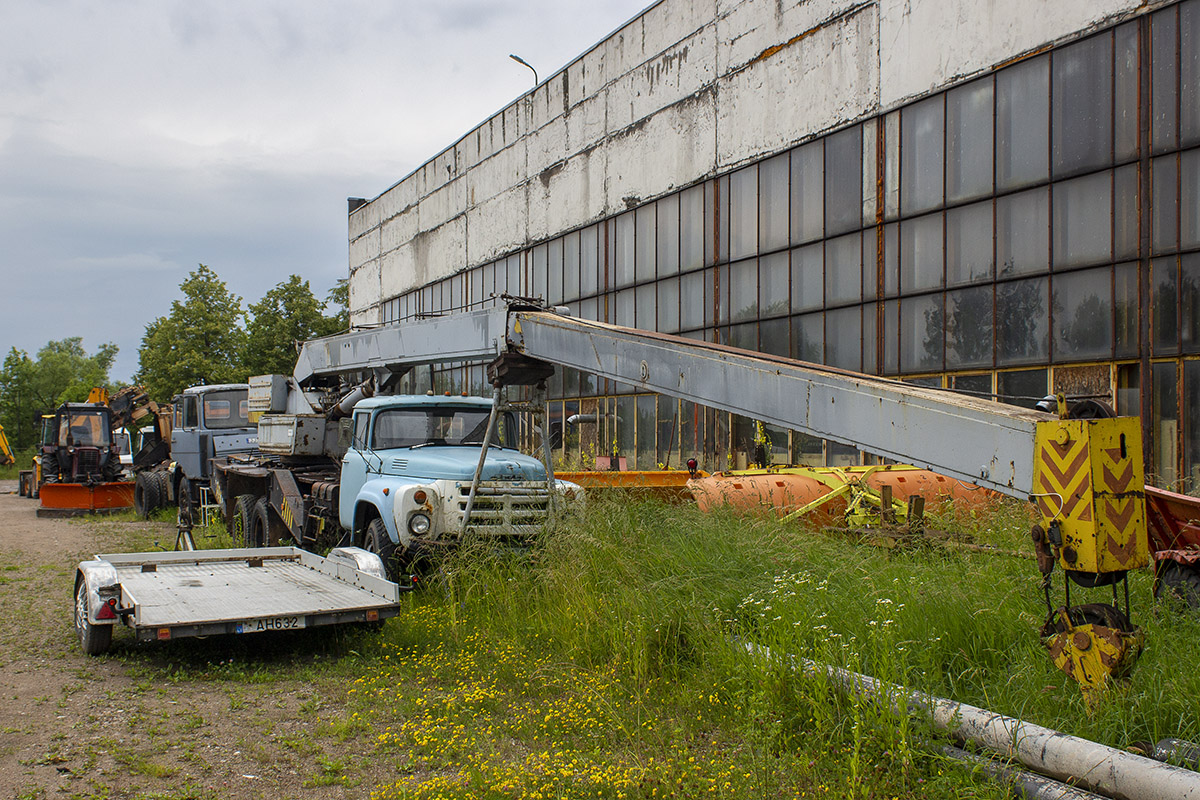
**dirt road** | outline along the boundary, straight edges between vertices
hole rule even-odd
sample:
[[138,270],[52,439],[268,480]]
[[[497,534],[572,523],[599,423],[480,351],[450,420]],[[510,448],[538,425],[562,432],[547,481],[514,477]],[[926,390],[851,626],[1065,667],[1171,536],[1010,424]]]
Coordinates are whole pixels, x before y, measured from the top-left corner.
[[156,540],[170,547],[175,535],[169,523],[113,519],[55,520],[36,518],[37,501],[16,496],[14,481],[0,487],[0,798],[75,797],[248,798],[364,796],[365,788],[340,779],[341,770],[329,766],[356,762],[356,742],[329,735],[340,721],[341,684],[337,678],[310,680],[328,640],[318,647],[290,640],[179,642],[164,646],[136,644],[125,631],[118,631],[112,652],[101,657],[83,656],[74,637],[71,612],[74,564],[97,553],[151,548]]

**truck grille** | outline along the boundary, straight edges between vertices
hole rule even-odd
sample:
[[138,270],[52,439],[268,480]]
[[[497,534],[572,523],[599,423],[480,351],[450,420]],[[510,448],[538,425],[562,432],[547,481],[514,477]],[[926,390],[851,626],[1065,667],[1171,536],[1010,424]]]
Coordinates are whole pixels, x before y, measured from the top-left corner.
[[[526,534],[535,532],[547,519],[550,504],[546,484],[541,482],[486,481],[479,484],[471,514],[470,524],[472,528],[498,533]],[[457,511],[460,528],[470,493],[470,484],[460,485]]]
[[78,448],[75,453],[76,461],[75,475],[90,475],[100,472],[100,450],[93,448]]

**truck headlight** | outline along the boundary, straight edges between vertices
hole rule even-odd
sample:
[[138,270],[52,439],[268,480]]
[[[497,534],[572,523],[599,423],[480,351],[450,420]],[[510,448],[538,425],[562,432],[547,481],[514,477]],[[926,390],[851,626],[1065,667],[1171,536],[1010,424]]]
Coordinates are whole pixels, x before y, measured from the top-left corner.
[[422,513],[416,513],[409,518],[408,527],[411,533],[419,536],[428,533],[431,527],[430,517]]

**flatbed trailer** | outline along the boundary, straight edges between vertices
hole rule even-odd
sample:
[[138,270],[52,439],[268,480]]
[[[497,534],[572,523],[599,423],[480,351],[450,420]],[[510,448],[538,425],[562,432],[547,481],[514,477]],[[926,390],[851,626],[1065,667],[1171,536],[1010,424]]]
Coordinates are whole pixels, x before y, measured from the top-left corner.
[[98,655],[109,648],[117,621],[132,629],[138,641],[164,641],[188,637],[293,630],[335,624],[382,621],[399,613],[400,593],[409,588],[387,580],[380,557],[356,547],[335,548],[326,558],[292,546],[225,550],[102,554],[78,565],[75,586],[75,626],[84,652]]

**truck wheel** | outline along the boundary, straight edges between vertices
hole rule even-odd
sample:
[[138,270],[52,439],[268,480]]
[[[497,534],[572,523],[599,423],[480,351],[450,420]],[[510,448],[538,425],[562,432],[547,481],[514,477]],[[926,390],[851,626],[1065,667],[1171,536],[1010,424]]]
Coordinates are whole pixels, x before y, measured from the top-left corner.
[[1155,595],[1161,597],[1164,590],[1168,590],[1176,596],[1182,599],[1193,609],[1200,608],[1200,571],[1194,566],[1171,561],[1165,563],[1159,576],[1159,580],[1155,588]]
[[190,528],[194,526],[194,505],[191,486],[186,476],[180,478],[177,491],[178,513],[178,523],[180,527],[185,527]]
[[231,537],[235,547],[251,547],[262,546],[255,543],[253,536],[253,528],[256,511],[256,497],[252,495],[240,495],[235,500],[231,523]]
[[29,493],[28,487],[30,482],[28,476],[24,474],[19,474],[19,482],[18,493],[20,497],[26,497]]
[[382,519],[376,517],[369,524],[366,530],[364,544],[365,549],[379,556],[384,565],[385,573],[390,580],[396,580],[398,568],[396,554],[396,545],[392,542]]
[[135,478],[134,499],[134,506],[137,516],[142,519],[147,519],[161,503],[158,480],[154,473],[138,473]]
[[58,460],[57,454],[53,453],[48,453],[42,455],[42,469],[43,483],[47,483],[58,482],[59,475]]
[[266,497],[261,497],[255,502],[251,516],[250,537],[247,546],[254,547],[265,547],[269,545],[270,530],[269,507]]
[[75,603],[75,627],[83,652],[89,655],[95,655],[105,652],[111,645],[113,630],[111,625],[95,625],[90,620],[90,598],[85,581],[79,580],[76,590]]

